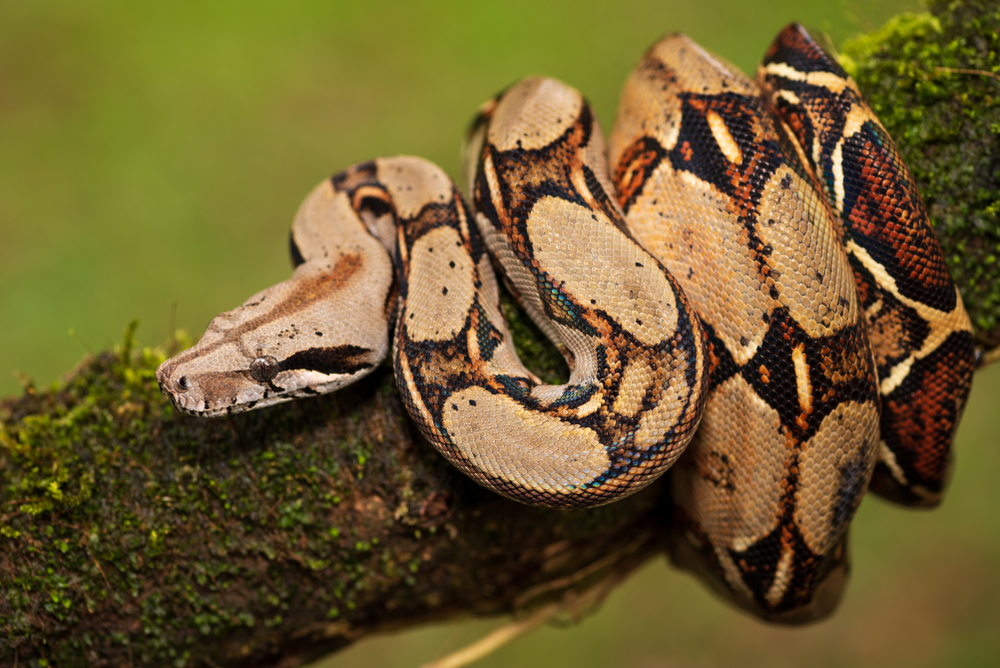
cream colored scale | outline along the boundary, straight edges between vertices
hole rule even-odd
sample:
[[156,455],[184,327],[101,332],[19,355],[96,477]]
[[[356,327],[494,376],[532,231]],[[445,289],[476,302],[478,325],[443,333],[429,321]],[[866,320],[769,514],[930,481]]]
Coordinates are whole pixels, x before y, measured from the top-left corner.
[[[712,579],[723,578],[717,585],[730,597],[761,615],[792,622],[824,615],[837,599],[843,582],[842,565],[819,576],[826,579],[788,616],[772,612],[789,592],[797,564],[793,543],[784,541],[774,562],[772,583],[755,597],[734,554],[744,553],[777,529],[788,511],[809,550],[820,558],[835,559],[850,516],[859,501],[875,461],[879,413],[875,401],[846,401],[836,406],[806,443],[796,442],[782,424],[779,412],[759,395],[740,372],[712,390],[698,434],[674,471],[674,502],[699,525],[704,537],[688,532],[680,540],[675,558]],[[668,154],[656,167],[627,213],[629,225],[640,241],[666,265],[742,371],[760,350],[777,309],[784,309],[811,340],[833,335],[861,322],[851,271],[828,209],[809,183],[788,166],[776,168],[761,193],[752,231],[768,252],[754,245],[730,195],[690,171],[676,170]],[[707,147],[680,146],[682,94],[758,96],[757,87],[734,68],[714,58],[684,36],[673,35],[655,45],[626,83],[610,147],[610,163],[621,170],[626,151],[641,137],[653,137],[667,154],[673,151],[682,160]],[[765,383],[792,383],[801,420],[807,420],[819,400],[811,383],[806,351],[809,341],[792,348],[790,361],[795,378],[777,378],[765,365],[749,370]],[[723,115],[711,109],[703,115],[716,148],[733,165],[745,167],[756,157],[746,154]],[[830,365],[830,374],[858,375],[857,361],[872,362],[865,338],[852,358]],[[863,472],[851,499],[843,500],[841,469],[862,463]],[[757,142],[775,136],[769,118],[756,119]],[[794,483],[794,499],[787,496]]]

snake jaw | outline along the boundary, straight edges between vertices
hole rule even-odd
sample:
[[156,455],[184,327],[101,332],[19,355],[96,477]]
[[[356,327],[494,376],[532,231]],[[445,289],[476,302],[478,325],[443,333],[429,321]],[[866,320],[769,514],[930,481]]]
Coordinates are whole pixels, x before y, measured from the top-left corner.
[[[228,371],[213,370],[213,365],[222,363],[211,350],[211,341],[204,339],[194,347],[159,366],[156,376],[161,390],[181,412],[201,417],[213,417],[242,412],[303,397],[320,395],[337,390],[359,379],[377,367],[383,355],[364,349],[351,356],[342,354],[345,347],[332,347],[317,353],[315,349],[299,351],[282,359],[267,355],[273,368],[263,376],[259,369],[261,357],[231,361],[233,354],[226,355]],[[341,365],[338,369],[326,368],[329,373],[301,367],[306,363],[318,365],[334,363],[330,359]]]
[[[192,415],[207,416],[221,415],[227,412],[227,404],[230,408],[228,412],[233,412],[232,406],[246,404],[247,402],[240,402],[236,393],[228,393],[224,395],[213,395],[210,400],[206,386],[219,386],[218,378],[206,378],[207,374],[190,369],[190,365],[178,364],[171,364],[172,360],[161,365],[157,370],[157,379],[162,392],[167,395],[175,407],[182,412]],[[217,377],[222,374],[217,373],[211,374]],[[252,406],[247,406],[244,410]]]
[[[318,245],[297,239],[305,250],[292,278],[253,295],[239,307],[214,317],[198,344],[162,364],[156,372],[161,387],[181,412],[204,417],[227,415],[294,399],[333,391],[355,381],[377,368],[388,352],[386,304],[394,299],[391,260],[371,252],[381,244],[366,233],[358,238],[339,237]],[[298,228],[305,237],[323,230],[344,205],[344,196],[333,192],[328,181],[315,189],[300,211]],[[331,300],[343,306],[341,311],[331,308]]]

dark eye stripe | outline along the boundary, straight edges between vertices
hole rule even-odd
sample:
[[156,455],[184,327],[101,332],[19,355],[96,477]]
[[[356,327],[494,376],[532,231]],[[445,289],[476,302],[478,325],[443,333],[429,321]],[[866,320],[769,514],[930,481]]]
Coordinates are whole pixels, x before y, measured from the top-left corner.
[[344,345],[328,348],[321,347],[311,348],[294,354],[279,363],[280,371],[300,369],[315,371],[326,374],[348,374],[369,368],[375,364],[372,358],[373,350],[353,345]]

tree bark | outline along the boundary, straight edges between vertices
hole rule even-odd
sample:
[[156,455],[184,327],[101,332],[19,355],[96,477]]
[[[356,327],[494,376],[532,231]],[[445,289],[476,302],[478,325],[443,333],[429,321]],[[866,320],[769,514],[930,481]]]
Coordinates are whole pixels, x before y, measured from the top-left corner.
[[[559,600],[571,609],[581,592],[609,585],[661,551],[670,504],[665,479],[621,502],[590,510],[560,511],[522,506],[484,490],[448,465],[419,435],[403,409],[388,367],[341,393],[210,421],[177,414],[158,390],[153,371],[164,356],[153,350],[134,351],[132,326],[119,349],[87,359],[55,389],[2,401],[0,414],[0,665],[116,666],[123,665],[296,666],[344,646],[370,632],[459,615],[515,613]],[[993,263],[956,256],[970,310],[977,314],[977,341],[984,350],[1000,341],[995,272],[1000,232],[996,213],[982,225],[938,227],[947,248],[995,249]],[[996,132],[984,140],[959,133],[965,163],[997,159]],[[903,38],[947,41],[949,21],[983,1],[932,6],[942,31]],[[864,51],[872,62],[854,61],[854,75],[876,95],[887,93],[864,78],[892,60],[885,48]],[[991,100],[976,123],[1000,122],[997,83],[987,75],[970,75]],[[994,51],[1000,12],[978,27]],[[998,172],[980,171],[979,190],[997,193]],[[920,142],[903,134],[899,139],[904,155]],[[876,36],[884,46],[902,37],[892,31]],[[915,64],[898,60],[900,73]]]

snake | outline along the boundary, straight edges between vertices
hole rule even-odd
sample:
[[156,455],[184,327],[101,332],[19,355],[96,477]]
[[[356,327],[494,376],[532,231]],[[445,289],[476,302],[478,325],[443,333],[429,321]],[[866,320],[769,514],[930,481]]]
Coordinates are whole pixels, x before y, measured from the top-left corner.
[[[322,182],[304,199],[288,237],[294,274],[211,321],[199,343],[164,362],[156,372],[160,387],[181,413],[222,416],[342,389],[377,369],[390,354],[400,398],[420,432],[452,464],[478,483],[518,502],[555,508],[589,507],[616,501],[669,473],[670,520],[665,530],[671,558],[734,604],[764,620],[795,625],[828,616],[841,598],[849,568],[848,525],[867,489],[903,505],[931,506],[940,500],[950,465],[950,444],[968,394],[975,360],[970,324],[912,180],[889,137],[851,79],[800,25],[791,24],[778,35],[753,80],[680,33],[668,34],[649,49],[626,81],[613,130],[606,141],[593,109],[576,89],[555,79],[534,76],[511,85],[480,108],[465,138],[465,193],[438,166],[415,156],[384,157],[354,165]],[[518,359],[501,303],[500,281],[566,359],[570,377],[562,384],[545,384]]]

